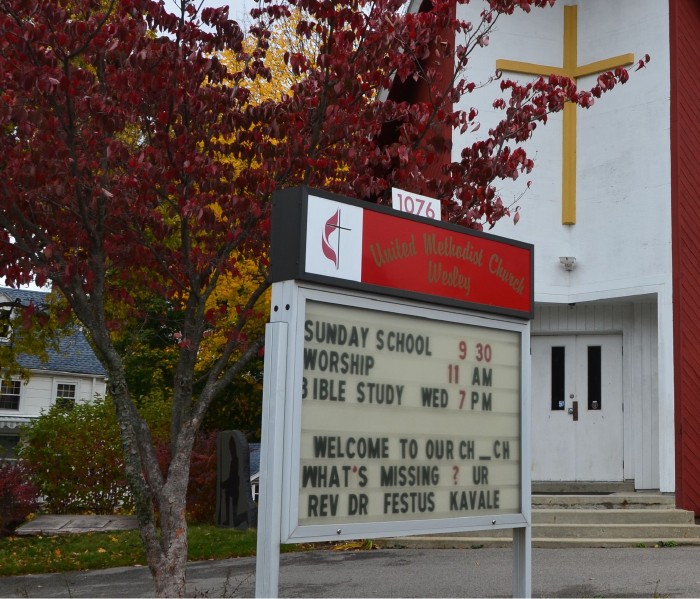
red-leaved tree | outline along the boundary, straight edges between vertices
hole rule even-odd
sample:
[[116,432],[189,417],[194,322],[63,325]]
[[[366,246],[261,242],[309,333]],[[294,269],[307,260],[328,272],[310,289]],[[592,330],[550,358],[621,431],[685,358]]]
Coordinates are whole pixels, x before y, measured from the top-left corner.
[[[248,33],[255,42],[244,49],[242,32],[224,8],[198,10],[200,3],[182,0],[177,13],[169,13],[163,0],[0,0],[0,274],[9,284],[50,283],[81,322],[107,370],[148,563],[158,596],[183,596],[187,555],[186,490],[194,438],[211,401],[262,348],[262,339],[246,327],[268,282],[258,285],[233,320],[207,302],[222,275],[236,277],[241,261],[256,259],[265,275],[272,191],[300,183],[375,202],[385,202],[393,185],[440,198],[449,220],[477,229],[507,215],[495,189],[498,181],[531,170],[532,162],[517,144],[529,138],[536,124],[571,100],[587,107],[594,96],[627,78],[624,69],[606,75],[595,89],[580,93],[570,80],[554,77],[523,86],[506,81],[496,93],[504,120],[466,148],[458,161],[449,162],[451,134],[476,130],[476,114],[452,109],[459,98],[474,89],[463,73],[501,13],[553,4],[553,0],[489,0],[479,22],[469,24],[456,20],[455,6],[468,0],[432,0],[406,13],[403,0],[264,0]],[[111,339],[123,318],[137,318],[145,298],[157,297],[182,311],[173,388],[169,467],[163,475],[147,424],[140,418],[126,382],[123,358]],[[252,101],[245,84],[254,78],[271,76],[265,65],[270,23],[287,17],[294,6],[302,10],[295,34],[313,39],[314,56],[289,50],[284,59],[298,78],[280,100]],[[198,369],[199,350],[206,332],[225,326],[227,342],[203,376]],[[225,49],[235,54],[238,68],[228,70],[218,58]]]

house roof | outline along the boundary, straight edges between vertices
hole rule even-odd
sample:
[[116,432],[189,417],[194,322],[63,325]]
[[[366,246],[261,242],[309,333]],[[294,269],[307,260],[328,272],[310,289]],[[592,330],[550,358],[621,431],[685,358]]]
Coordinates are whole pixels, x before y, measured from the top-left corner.
[[[72,332],[59,340],[58,351],[52,348],[48,350],[48,361],[43,362],[39,357],[25,354],[19,355],[17,359],[20,366],[31,370],[61,372],[105,377],[107,373],[80,328],[75,327]],[[10,301],[19,301],[24,305],[34,304],[40,306],[44,303],[44,299],[48,294],[44,292],[0,287],[0,299],[3,295]]]

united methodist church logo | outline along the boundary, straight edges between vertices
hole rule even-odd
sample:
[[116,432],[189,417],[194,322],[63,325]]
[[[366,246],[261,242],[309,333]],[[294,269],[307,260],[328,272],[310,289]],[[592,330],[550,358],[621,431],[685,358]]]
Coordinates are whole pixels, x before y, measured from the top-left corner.
[[[341,226],[341,209],[338,209],[326,222],[321,240],[321,246],[323,254],[331,261],[332,261],[337,269],[339,268],[341,240],[341,230],[350,231],[350,228]],[[335,233],[335,241],[331,240],[331,236]]]
[[362,208],[310,195],[308,201],[306,256],[306,268],[307,272],[357,281],[361,281],[362,235]]

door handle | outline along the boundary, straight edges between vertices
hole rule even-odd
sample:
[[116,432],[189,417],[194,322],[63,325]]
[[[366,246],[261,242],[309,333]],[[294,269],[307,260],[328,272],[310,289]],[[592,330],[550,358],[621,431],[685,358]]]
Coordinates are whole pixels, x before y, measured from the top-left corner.
[[578,421],[578,401],[573,401],[572,403],[572,407],[568,408],[568,414],[572,415],[572,420],[574,421]]

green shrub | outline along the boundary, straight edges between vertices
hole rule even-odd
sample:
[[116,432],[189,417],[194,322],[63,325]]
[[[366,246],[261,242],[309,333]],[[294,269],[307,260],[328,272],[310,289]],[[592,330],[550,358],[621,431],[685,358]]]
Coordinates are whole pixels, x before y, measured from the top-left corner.
[[121,443],[112,401],[98,398],[92,402],[75,404],[72,408],[54,406],[23,431],[23,442],[19,451],[20,459],[27,464],[34,483],[43,497],[45,510],[55,514],[90,512],[100,514],[111,514],[119,510],[130,510],[132,506],[130,495],[124,474]]
[[223,430],[241,430],[250,442],[259,442],[261,437],[263,363],[263,359],[255,359],[248,363],[247,371],[236,377],[227,390],[215,398],[207,412],[203,422],[202,429],[206,431]]
[[[54,406],[23,431],[20,456],[27,465],[33,481],[43,498],[45,511],[56,514],[89,512],[109,515],[117,511],[131,511],[133,507],[123,467],[122,449],[114,409],[110,400],[97,399],[93,402],[76,405],[71,409]],[[187,495],[187,519],[193,523],[214,523],[216,500],[216,431],[199,433],[193,449]],[[140,407],[141,416],[149,423],[156,446],[158,460],[164,474],[170,461],[169,430],[170,402],[162,400],[145,398]]]

